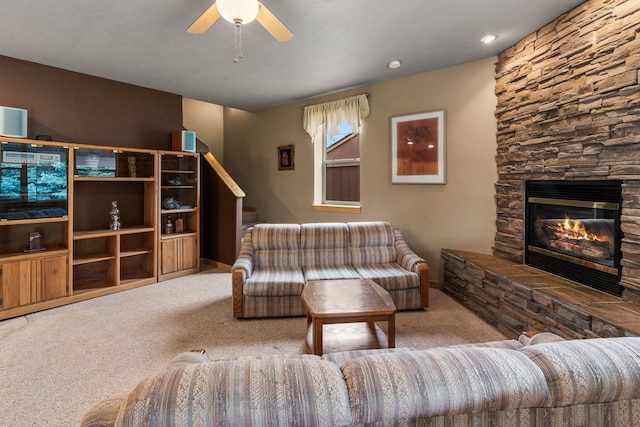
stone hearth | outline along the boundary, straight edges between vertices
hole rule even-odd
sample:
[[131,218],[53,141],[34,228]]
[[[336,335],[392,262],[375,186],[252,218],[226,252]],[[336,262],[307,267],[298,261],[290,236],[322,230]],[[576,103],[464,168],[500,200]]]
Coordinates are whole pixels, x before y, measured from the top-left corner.
[[566,338],[582,338],[632,336],[640,336],[640,306],[628,303],[608,294],[525,265],[494,256],[446,249],[441,252],[444,265],[444,281],[443,290],[509,337],[515,338],[522,332],[532,330],[553,332]]

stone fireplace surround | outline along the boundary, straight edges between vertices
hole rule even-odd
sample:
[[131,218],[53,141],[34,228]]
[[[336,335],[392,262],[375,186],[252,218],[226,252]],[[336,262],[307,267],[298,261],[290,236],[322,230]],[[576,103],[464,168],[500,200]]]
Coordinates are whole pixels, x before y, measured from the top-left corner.
[[622,218],[621,272],[622,302],[640,305],[640,57],[640,2],[633,0],[589,0],[500,54],[496,64],[497,134],[496,233],[493,252],[495,257],[521,264],[523,260],[524,234],[524,181],[529,180],[622,180]]

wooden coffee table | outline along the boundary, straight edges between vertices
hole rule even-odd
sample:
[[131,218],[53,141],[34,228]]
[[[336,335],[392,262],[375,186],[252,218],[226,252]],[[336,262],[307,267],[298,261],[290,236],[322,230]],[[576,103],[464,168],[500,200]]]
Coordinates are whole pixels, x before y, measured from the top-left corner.
[[[373,348],[395,348],[395,320],[396,308],[388,292],[371,280],[367,279],[350,279],[348,280],[324,280],[307,282],[302,293],[302,301],[307,311],[307,330],[306,345],[309,352],[317,355],[332,352]],[[387,336],[374,322],[384,321],[388,322]]]

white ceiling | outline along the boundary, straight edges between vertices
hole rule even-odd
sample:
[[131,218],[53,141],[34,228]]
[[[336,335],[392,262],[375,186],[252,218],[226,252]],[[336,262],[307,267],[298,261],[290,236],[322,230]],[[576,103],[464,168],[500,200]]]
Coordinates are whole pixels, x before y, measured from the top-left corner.
[[[290,41],[282,43],[276,41],[255,21],[242,28],[244,59],[234,64],[234,29],[232,24],[220,19],[203,35],[188,34],[185,29],[211,4],[212,0],[3,0],[0,15],[0,54],[21,59],[155,89],[217,104],[252,111],[257,111],[341,90],[402,77],[496,55],[516,42],[585,0],[261,0],[294,34]],[[499,38],[490,46],[483,45],[478,39],[487,34],[496,34]],[[392,70],[386,66],[391,59],[403,61],[400,69]]]

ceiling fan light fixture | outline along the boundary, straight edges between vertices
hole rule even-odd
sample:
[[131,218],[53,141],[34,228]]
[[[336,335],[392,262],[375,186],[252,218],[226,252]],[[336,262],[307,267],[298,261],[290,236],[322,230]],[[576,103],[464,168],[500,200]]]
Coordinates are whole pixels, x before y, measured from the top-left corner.
[[223,18],[230,22],[238,24],[246,24],[254,20],[257,16],[259,8],[259,4],[257,0],[217,0],[218,11]]

